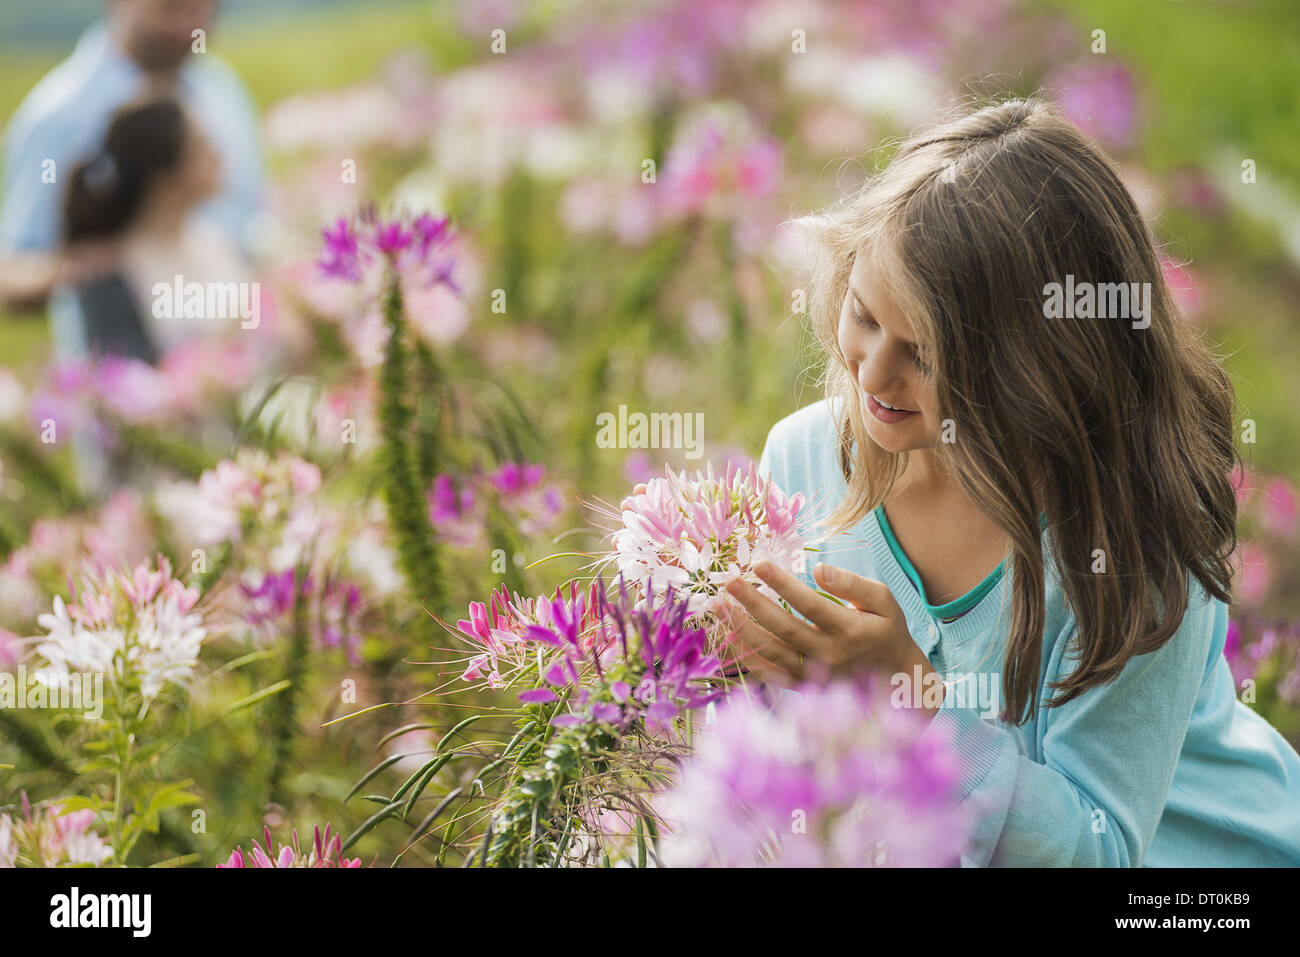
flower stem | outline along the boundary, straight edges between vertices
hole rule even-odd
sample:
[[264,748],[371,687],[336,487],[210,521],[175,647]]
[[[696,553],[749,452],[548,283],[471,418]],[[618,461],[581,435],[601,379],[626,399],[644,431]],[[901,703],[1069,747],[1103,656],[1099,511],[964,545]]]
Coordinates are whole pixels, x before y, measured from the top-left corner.
[[391,270],[385,280],[383,309],[390,333],[380,377],[380,414],[383,443],[381,466],[383,470],[383,490],[391,526],[398,543],[399,562],[416,601],[428,600],[434,611],[442,611],[443,587],[436,548],[426,506],[418,483],[417,466],[410,444],[413,412],[408,402],[409,386],[406,353],[403,340],[405,331],[404,308],[399,276]]
[[441,415],[441,404],[443,376],[432,350],[426,342],[417,340],[415,344],[415,358],[417,377],[418,414],[416,424],[416,458],[421,487],[427,489],[432,485],[440,467],[440,460],[438,444],[438,431]]
[[287,804],[287,795],[283,794],[283,779],[291,758],[296,730],[297,698],[300,693],[308,649],[308,612],[306,594],[306,567],[300,566],[295,572],[295,589],[292,631],[285,676],[290,683],[277,698],[273,734],[275,744],[274,757],[269,779],[269,794],[271,802]]
[[117,759],[114,771],[113,796],[112,851],[112,866],[124,868],[129,849],[123,846],[124,820],[126,800],[125,792],[129,782],[133,737],[128,727],[124,702],[119,686],[118,693],[116,755]]
[[568,789],[583,777],[584,764],[604,763],[598,756],[618,740],[611,730],[594,722],[560,730],[543,751],[541,761],[523,771],[518,782],[504,798],[493,820],[492,841],[487,853],[486,864],[492,867],[519,867],[527,859],[544,864],[552,860],[552,840],[545,840],[533,830],[550,832],[555,821],[556,811],[565,807]]

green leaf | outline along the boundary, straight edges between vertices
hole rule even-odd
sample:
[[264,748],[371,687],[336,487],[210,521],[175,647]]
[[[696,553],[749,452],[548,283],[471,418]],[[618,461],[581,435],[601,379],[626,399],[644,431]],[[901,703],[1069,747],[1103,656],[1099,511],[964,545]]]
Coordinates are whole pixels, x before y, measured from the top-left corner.
[[378,764],[364,775],[352,788],[344,798],[344,804],[353,796],[367,783],[380,773],[399,761],[409,756],[408,755],[401,754],[391,756]]
[[412,843],[417,840],[431,827],[438,817],[463,791],[463,787],[458,787],[449,792],[415,829],[411,839]]
[[228,673],[255,661],[271,657],[277,653],[272,649],[265,649],[246,654],[227,663],[213,672],[209,677],[208,681],[214,681]]
[[486,715],[480,714],[475,714],[464,720],[452,728],[439,742],[435,748],[435,753],[441,753],[455,735],[460,731],[484,717]]
[[437,724],[419,723],[412,723],[400,727],[388,733],[378,741],[376,747],[381,747],[389,741],[406,733],[417,730],[425,730],[434,728],[439,726]]
[[433,777],[450,759],[452,755],[444,755],[427,765],[425,770],[416,784],[412,789],[402,813],[403,821],[408,816],[414,805]]
[[150,742],[138,748],[132,757],[132,763],[136,765],[143,765],[150,761],[153,757],[172,744],[167,737],[160,737],[160,738]]
[[98,797],[92,796],[74,795],[60,800],[61,815],[82,810],[103,811],[105,807]]
[[169,808],[199,803],[199,797],[186,789],[195,783],[188,779],[184,781],[165,784],[155,789],[149,796],[143,810],[127,828],[126,833],[135,835],[140,829],[155,834],[159,832],[161,821],[161,812]]
[[340,854],[347,851],[357,840],[386,818],[392,815],[401,801],[393,801],[384,808],[374,814],[361,825],[345,840],[340,849]]
[[293,682],[289,679],[284,679],[241,699],[230,705],[224,713],[223,717],[282,692],[290,687]]
[[199,796],[185,789],[194,782],[189,781],[163,788],[152,796],[146,810],[146,815],[153,816],[169,808],[191,805],[199,803]]
[[507,745],[502,754],[502,758],[507,757],[523,737],[537,725],[536,719],[529,719],[519,730]]

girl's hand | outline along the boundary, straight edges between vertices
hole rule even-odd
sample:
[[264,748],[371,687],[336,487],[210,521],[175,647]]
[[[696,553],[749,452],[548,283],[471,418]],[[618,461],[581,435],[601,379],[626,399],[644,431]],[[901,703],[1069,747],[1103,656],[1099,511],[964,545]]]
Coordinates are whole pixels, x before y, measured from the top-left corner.
[[805,680],[810,673],[832,676],[879,670],[889,675],[902,672],[912,681],[916,664],[922,667],[922,681],[934,669],[910,635],[904,614],[886,585],[822,563],[814,569],[814,578],[826,592],[846,600],[851,607],[836,603],[808,587],[794,575],[762,561],[754,569],[759,578],[809,620],[801,620],[739,578],[726,583],[727,590],[753,617],[729,613],[727,620],[734,630],[730,636],[743,663],[765,681],[784,684]]

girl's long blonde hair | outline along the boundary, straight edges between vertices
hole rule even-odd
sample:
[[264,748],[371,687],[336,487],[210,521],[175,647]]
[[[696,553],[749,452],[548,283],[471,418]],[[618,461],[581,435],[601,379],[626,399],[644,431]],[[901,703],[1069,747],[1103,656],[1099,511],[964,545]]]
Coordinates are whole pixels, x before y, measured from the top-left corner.
[[[909,319],[933,373],[940,420],[950,420],[955,441],[936,444],[937,462],[1011,541],[1011,619],[1002,684],[1007,694],[1002,720],[1017,725],[1035,713],[1045,615],[1045,572],[1039,513],[1046,512],[1049,549],[1078,627],[1076,667],[1045,706],[1056,707],[1115,677],[1132,657],[1159,649],[1176,633],[1188,606],[1189,572],[1210,596],[1228,603],[1236,538],[1234,394],[1226,372],[1176,311],[1148,228],[1105,154],[1052,106],[1035,98],[992,104],[904,141],[886,169],[836,205],[802,221],[824,255],[808,296],[812,325],[829,359],[822,384],[841,409],[839,459],[849,490],[829,520],[834,532],[854,526],[887,497],[907,458],[879,448],[865,432],[861,394],[838,344],[837,327],[855,257],[867,255],[875,280],[886,286]],[[1151,283],[1149,327],[1136,329],[1128,318],[1045,318],[1046,286],[1074,283]]]

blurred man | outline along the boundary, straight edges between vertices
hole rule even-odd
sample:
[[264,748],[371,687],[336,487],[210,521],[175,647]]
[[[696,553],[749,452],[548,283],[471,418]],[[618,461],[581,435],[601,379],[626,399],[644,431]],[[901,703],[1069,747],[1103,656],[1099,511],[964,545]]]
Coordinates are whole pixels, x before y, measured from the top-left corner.
[[219,154],[222,180],[217,191],[195,214],[221,228],[245,251],[253,246],[251,231],[261,198],[262,166],[255,109],[244,85],[227,66],[205,51],[217,0],[106,0],[106,19],[87,29],[72,54],[36,85],[15,113],[6,131],[3,205],[0,209],[0,304],[37,307],[49,294],[56,354],[75,355],[82,353],[83,331],[76,303],[59,292],[63,284],[103,268],[112,250],[63,248],[63,199],[66,180],[74,166],[97,155],[113,113],[148,89],[170,89],[198,122]]

